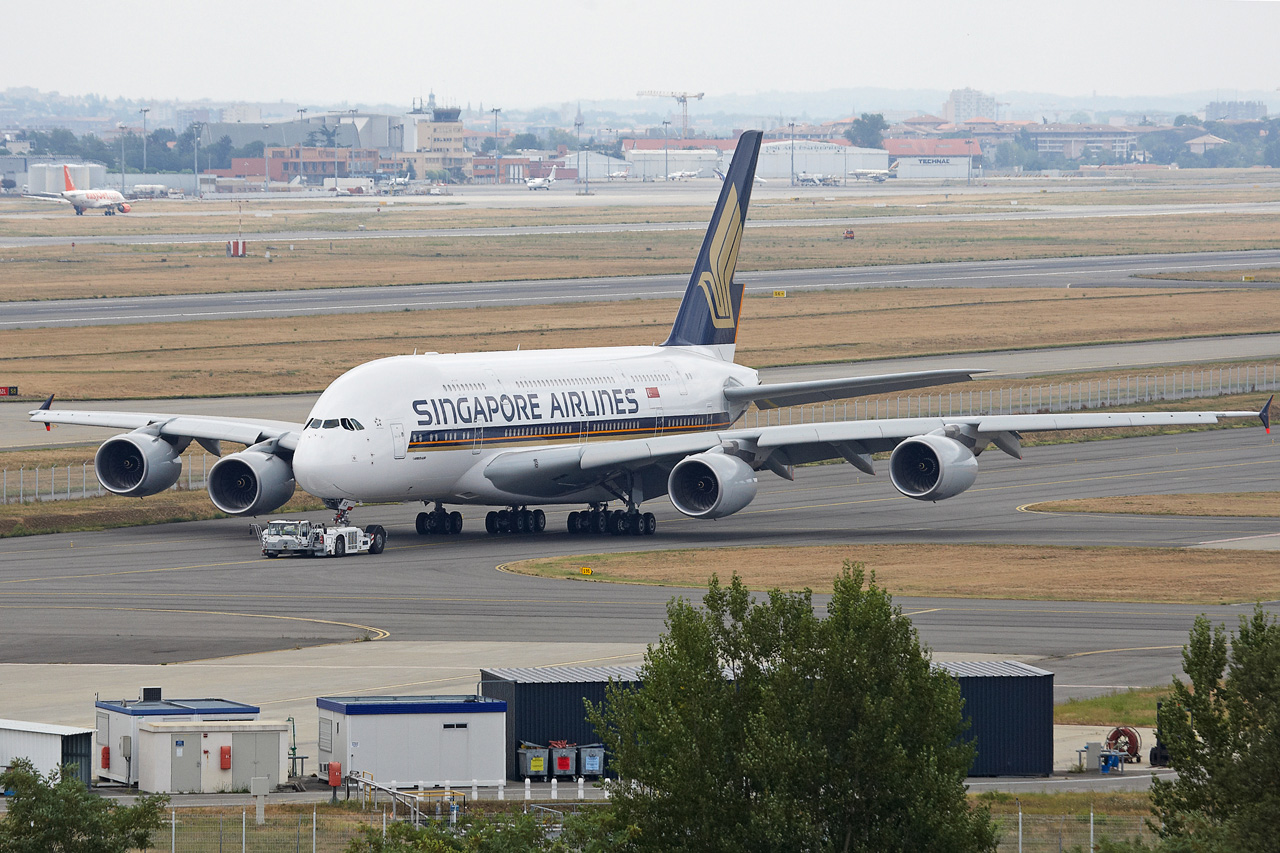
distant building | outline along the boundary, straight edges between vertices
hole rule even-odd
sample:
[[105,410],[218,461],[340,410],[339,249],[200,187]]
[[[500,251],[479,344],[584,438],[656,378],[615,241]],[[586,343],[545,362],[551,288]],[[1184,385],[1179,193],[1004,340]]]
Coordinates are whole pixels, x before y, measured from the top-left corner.
[[941,139],[887,139],[884,143],[890,163],[896,163],[897,177],[906,179],[919,178],[967,178],[978,173],[982,154],[980,144],[975,139],[945,138]]
[[1203,154],[1207,151],[1214,149],[1223,145],[1228,144],[1228,140],[1216,136],[1211,134],[1206,134],[1187,141],[1185,144],[1190,152],[1196,154]]
[[230,123],[258,123],[262,122],[261,108],[256,105],[234,105],[228,107],[224,107],[222,111],[222,121]]
[[1093,154],[1109,155],[1119,159],[1128,159],[1136,148],[1139,132],[1130,128],[1093,124],[1053,124],[1027,125],[1027,130],[1036,146],[1037,153],[1058,156],[1074,160]]
[[1267,107],[1264,101],[1215,101],[1208,104],[1205,108],[1205,121],[1255,121],[1267,119]]
[[289,182],[294,181],[309,185],[323,186],[323,179],[337,177],[345,178],[355,175],[371,175],[377,172],[381,164],[378,149],[344,148],[330,148],[294,146],[287,148],[268,148],[266,152],[268,173],[272,182]]
[[[433,96],[426,107],[418,107],[404,117],[404,150],[395,155],[395,159],[407,168],[411,166],[414,174],[419,178],[430,172],[447,171],[463,180],[469,180],[476,176],[472,153],[466,149],[464,127],[460,117],[462,109],[455,107],[435,107]],[[492,163],[487,178],[492,181]]]
[[943,112],[946,119],[952,123],[961,123],[980,117],[995,119],[997,105],[994,97],[973,89],[967,88],[952,91],[950,96],[943,106]]

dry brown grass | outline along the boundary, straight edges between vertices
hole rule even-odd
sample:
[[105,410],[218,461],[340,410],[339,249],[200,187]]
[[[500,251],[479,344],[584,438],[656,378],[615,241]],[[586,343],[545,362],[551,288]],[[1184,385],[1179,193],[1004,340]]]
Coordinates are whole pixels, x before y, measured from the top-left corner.
[[1253,492],[1249,493],[1203,494],[1139,495],[1052,501],[1028,505],[1027,509],[1038,512],[1060,512],[1224,517],[1280,517],[1280,495],[1274,492]]
[[1252,270],[1237,269],[1229,270],[1199,270],[1137,275],[1134,277],[1153,280],[1197,281],[1208,282],[1242,283],[1244,278],[1251,276],[1255,282],[1280,283],[1280,269],[1272,268],[1260,268]]
[[581,566],[593,568],[591,580],[704,587],[713,572],[725,581],[735,571],[751,589],[809,589],[828,593],[844,560],[862,561],[868,571],[875,571],[877,583],[894,595],[942,597],[1073,601],[1133,601],[1199,603],[1245,602],[1280,598],[1280,552],[1250,552],[1246,561],[1236,551],[1126,548],[1085,548],[963,545],[862,545],[780,548],[731,548],[580,555],[507,564],[509,571],[553,577],[581,578]]
[[[422,351],[484,351],[654,343],[665,337],[677,304],[674,300],[642,301],[349,315],[338,322],[329,317],[193,322],[93,328],[12,330],[0,332],[0,376],[36,401],[54,392],[64,399],[121,399],[133,397],[206,396],[318,391],[349,367],[376,357]],[[737,360],[757,367],[941,353],[1272,331],[1280,328],[1280,301],[1266,291],[1080,290],[1006,289],[974,290],[893,289],[803,294],[781,299],[749,299],[744,307]]]
[[[163,523],[223,518],[228,517],[214,508],[204,490],[178,490],[138,499],[125,499],[114,496],[73,500],[45,501],[0,505],[0,538],[12,536],[100,530]],[[281,515],[323,509],[322,502],[299,490],[287,504],[276,511]]]
[[[0,301],[61,298],[300,289],[380,285],[678,273],[689,270],[703,234],[698,230],[518,236],[403,238],[294,242],[267,237],[252,242],[254,258],[226,259],[220,243],[152,246],[84,245],[2,250]],[[942,223],[882,222],[860,225],[856,241],[841,240],[842,229],[831,225],[752,228],[744,241],[738,269],[744,271],[1043,257],[1273,248],[1280,244],[1271,217],[1222,214],[1125,218]],[[274,259],[268,263],[259,253],[269,249]]]

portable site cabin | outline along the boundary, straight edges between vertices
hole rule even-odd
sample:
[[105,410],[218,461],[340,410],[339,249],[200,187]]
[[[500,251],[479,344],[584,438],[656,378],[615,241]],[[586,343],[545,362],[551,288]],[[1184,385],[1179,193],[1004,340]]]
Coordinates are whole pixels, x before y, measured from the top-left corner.
[[362,771],[381,784],[440,786],[445,782],[470,784],[473,779],[486,786],[498,785],[505,777],[503,748],[507,703],[476,695],[424,695],[416,696],[368,696],[322,697],[317,699],[319,721],[318,748],[322,770],[329,762],[341,762],[343,774]]
[[76,768],[76,776],[87,786],[92,782],[92,768],[93,729],[4,719],[0,719],[0,769],[8,769],[15,758],[25,758],[31,761],[35,770],[47,777],[54,771],[69,764]]
[[143,688],[140,700],[95,701],[96,717],[93,769],[99,778],[128,785],[139,784],[139,760],[136,752],[140,723],[189,723],[212,721],[256,721],[260,712],[258,707],[217,698],[164,700],[160,688]]
[[139,790],[157,793],[210,793],[249,790],[253,777],[266,777],[269,791],[288,778],[288,724],[284,722],[190,720],[166,722],[143,719],[138,723],[135,756]]

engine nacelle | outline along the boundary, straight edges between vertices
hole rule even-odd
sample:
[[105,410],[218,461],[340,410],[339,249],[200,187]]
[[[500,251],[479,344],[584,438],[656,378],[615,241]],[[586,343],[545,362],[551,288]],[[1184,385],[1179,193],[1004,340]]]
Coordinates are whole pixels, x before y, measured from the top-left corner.
[[131,211],[131,205],[127,203],[122,203],[118,205],[119,212],[127,214]]
[[176,483],[182,472],[181,450],[163,438],[147,433],[133,432],[111,438],[102,444],[95,455],[94,467],[98,479],[105,489],[120,496],[143,497],[164,491]]
[[756,496],[757,476],[750,466],[740,458],[722,453],[706,452],[687,457],[676,465],[669,476],[668,493],[673,506],[686,516],[713,519],[728,516],[747,506]]
[[891,481],[896,489],[905,496],[922,501],[937,501],[955,496],[972,486],[976,479],[978,471],[977,460],[969,448],[953,439],[938,435],[927,434],[913,437],[901,442],[892,453],[889,464]]
[[209,471],[207,487],[212,503],[221,511],[234,516],[256,515],[270,512],[286,503],[296,489],[291,463],[273,454],[250,449],[221,458]]

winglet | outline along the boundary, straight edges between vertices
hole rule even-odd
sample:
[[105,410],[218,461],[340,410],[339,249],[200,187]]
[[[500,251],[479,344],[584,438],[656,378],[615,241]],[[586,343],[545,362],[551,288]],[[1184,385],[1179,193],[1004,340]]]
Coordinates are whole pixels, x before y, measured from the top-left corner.
[[[42,404],[39,408],[39,410],[50,410],[55,395],[51,394]],[[46,431],[51,431],[52,427],[50,423],[46,422],[45,424]]]
[[1269,434],[1270,430],[1270,411],[1275,395],[1273,394],[1259,412],[1259,416],[1264,426],[1266,433]]

